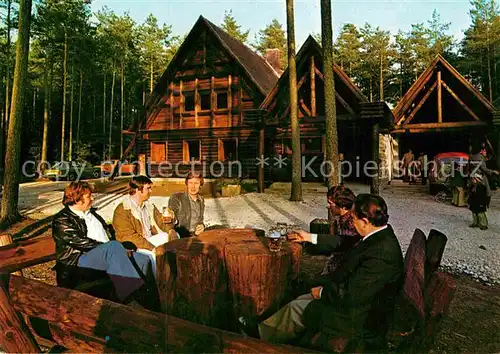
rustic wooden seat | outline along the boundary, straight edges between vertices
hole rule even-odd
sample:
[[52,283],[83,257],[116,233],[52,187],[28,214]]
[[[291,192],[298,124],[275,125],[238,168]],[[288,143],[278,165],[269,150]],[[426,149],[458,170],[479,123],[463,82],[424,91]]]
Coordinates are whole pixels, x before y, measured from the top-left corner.
[[[404,261],[404,281],[401,295],[396,304],[388,338],[391,351],[400,352],[421,352],[429,350],[440,327],[441,321],[446,314],[453,297],[456,286],[455,281],[449,275],[436,271],[439,267],[447,240],[446,236],[437,230],[431,230],[428,240],[420,229],[416,229],[406,253]],[[368,347],[363,343],[355,343],[344,337],[330,337],[321,332],[311,336],[305,341],[300,341],[304,345],[339,353],[345,352],[384,351],[384,347],[376,349]]]

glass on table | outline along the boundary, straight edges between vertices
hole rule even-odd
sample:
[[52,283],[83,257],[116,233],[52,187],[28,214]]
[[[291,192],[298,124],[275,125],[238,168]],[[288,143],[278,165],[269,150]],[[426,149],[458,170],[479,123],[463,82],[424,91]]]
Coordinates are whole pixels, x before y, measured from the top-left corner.
[[282,244],[283,240],[281,235],[280,232],[272,232],[268,238],[269,239],[268,246],[270,251],[273,252],[277,252],[281,251]]

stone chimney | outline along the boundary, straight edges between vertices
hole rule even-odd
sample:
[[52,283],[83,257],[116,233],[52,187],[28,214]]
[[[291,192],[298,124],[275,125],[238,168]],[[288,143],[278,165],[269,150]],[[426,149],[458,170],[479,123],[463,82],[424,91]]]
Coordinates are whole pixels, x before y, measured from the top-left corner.
[[281,54],[280,49],[276,48],[272,48],[274,49],[266,49],[265,58],[266,60],[270,65],[278,74],[279,75],[281,75],[283,71],[281,68]]

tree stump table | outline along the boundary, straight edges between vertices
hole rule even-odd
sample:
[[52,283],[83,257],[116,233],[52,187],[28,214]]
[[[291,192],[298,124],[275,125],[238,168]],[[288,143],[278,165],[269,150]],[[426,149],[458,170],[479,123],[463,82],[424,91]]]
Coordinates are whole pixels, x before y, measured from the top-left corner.
[[280,252],[270,252],[267,244],[268,240],[262,230],[242,229],[220,229],[203,232],[200,236],[172,241],[166,244],[165,254],[157,259],[160,264],[158,268],[158,279],[160,294],[167,313],[190,321],[224,329],[235,330],[238,316],[244,316],[248,318],[261,319],[273,313],[283,305],[291,291],[292,283],[298,276],[302,248],[299,244],[285,242]]

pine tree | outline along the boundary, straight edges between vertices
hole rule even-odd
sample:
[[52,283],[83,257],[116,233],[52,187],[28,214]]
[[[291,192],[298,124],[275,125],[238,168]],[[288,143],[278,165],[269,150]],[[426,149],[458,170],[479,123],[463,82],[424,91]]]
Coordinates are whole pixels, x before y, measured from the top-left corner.
[[277,19],[273,19],[270,24],[266,26],[263,30],[259,30],[258,34],[256,36],[256,42],[253,46],[261,55],[265,55],[267,49],[280,49],[281,67],[283,70],[287,64],[287,41],[285,35],[285,31],[282,26]]
[[225,11],[224,18],[221,27],[222,29],[235,39],[243,43],[247,42],[250,30],[243,31],[240,26],[235,19],[232,13],[232,9],[228,11]]

